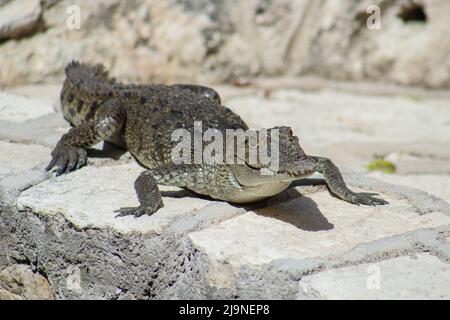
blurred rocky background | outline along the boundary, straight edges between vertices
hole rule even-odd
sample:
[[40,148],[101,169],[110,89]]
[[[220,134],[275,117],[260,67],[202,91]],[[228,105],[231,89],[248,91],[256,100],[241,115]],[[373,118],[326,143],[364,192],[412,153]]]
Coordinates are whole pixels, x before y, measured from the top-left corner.
[[[0,0],[0,83],[2,87],[27,83],[57,82],[63,79],[63,68],[70,59],[104,63],[116,77],[129,81],[167,83],[185,81],[212,83],[230,82],[243,78],[314,75],[337,80],[354,81],[366,80],[429,88],[450,88],[450,0],[342,0],[338,1],[316,0],[108,0]],[[372,4],[381,8],[381,30],[369,30],[366,25],[369,15],[366,10]],[[68,27],[72,14],[71,5],[80,6],[81,26],[79,30]]]

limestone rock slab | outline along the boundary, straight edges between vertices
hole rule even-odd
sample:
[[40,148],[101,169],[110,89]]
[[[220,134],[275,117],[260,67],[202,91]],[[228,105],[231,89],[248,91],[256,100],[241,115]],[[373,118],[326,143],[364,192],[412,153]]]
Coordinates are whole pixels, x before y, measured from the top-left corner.
[[450,203],[450,175],[446,174],[414,174],[408,175],[386,174],[375,173],[370,175],[389,183],[411,187],[417,188],[422,190],[430,194],[437,196]]
[[50,149],[46,147],[38,145],[25,145],[0,141],[0,179],[10,175],[15,175],[32,169],[42,164],[42,169],[44,169],[44,164],[48,161],[50,161]]
[[[436,227],[450,224],[450,209],[440,200],[428,196],[429,201],[422,202],[434,209],[420,208],[406,195],[383,192],[380,195],[391,203],[386,206],[373,207],[352,205],[331,196],[324,190],[271,207],[257,210],[220,223],[200,231],[188,234],[194,246],[208,256],[212,263],[230,264],[236,272],[243,266],[257,268],[279,259],[302,259],[340,254],[359,245],[418,229]],[[367,183],[373,179],[359,177]],[[432,207],[434,202],[439,202],[439,206]],[[411,199],[416,194],[411,193]],[[357,191],[369,190],[365,188]],[[370,188],[371,191],[378,191]]]
[[49,114],[54,112],[53,107],[49,104],[44,103],[33,100],[23,97],[3,92],[0,92],[0,121],[7,121],[17,123],[22,123],[28,120],[38,118]]
[[[177,218],[183,217],[208,205],[211,201],[198,198],[188,198],[162,197],[166,206],[151,216],[144,216],[137,219],[133,217],[114,218],[118,214],[113,211],[122,207],[138,206],[138,202],[133,185],[135,180],[143,169],[133,162],[128,164],[99,167],[86,167],[67,175],[49,179],[21,193],[17,201],[19,210],[29,209],[40,216],[56,216],[61,215],[76,227],[80,229],[89,228],[112,228],[120,232],[156,233],[160,233]],[[177,188],[161,186],[161,192],[180,190]]]
[[437,257],[424,253],[414,257],[406,256],[373,263],[369,263],[329,270],[302,278],[299,284],[299,299],[311,298],[334,299],[444,299],[450,299],[450,265],[440,261]]
[[0,140],[25,144],[27,145],[36,144],[47,146],[53,148],[62,136],[68,131],[70,127],[69,123],[65,121],[62,114],[55,112],[54,104],[52,101],[56,100],[58,90],[59,86],[50,86],[50,89],[45,86],[29,86],[28,89],[19,88],[13,89],[7,92],[0,92]]
[[[262,98],[253,93],[247,95],[231,97],[226,101],[226,105],[236,112],[244,119],[248,120],[250,126],[256,128],[269,128],[280,124],[292,126],[295,133],[300,139],[300,143],[305,143],[314,146],[339,144],[343,142],[373,144],[382,142],[388,144],[398,143],[403,144],[426,142],[432,144],[441,143],[445,146],[449,146],[450,127],[446,124],[450,121],[447,100],[434,99],[414,100],[408,97],[400,97],[359,95],[328,90],[324,90],[317,92],[308,92],[284,89],[272,92],[268,98]],[[442,153],[448,156],[448,152],[443,149]],[[427,126],[422,125],[426,120]],[[365,152],[370,153],[369,147]]]

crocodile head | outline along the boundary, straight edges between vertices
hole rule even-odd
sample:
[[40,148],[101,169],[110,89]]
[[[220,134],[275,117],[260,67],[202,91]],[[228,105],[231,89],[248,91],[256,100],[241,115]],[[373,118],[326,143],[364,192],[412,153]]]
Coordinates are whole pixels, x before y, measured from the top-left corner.
[[308,158],[308,157],[300,146],[298,137],[294,135],[291,128],[283,126],[269,129],[264,129],[258,130],[258,139],[245,138],[245,163],[242,165],[236,165],[232,166],[232,172],[240,184],[249,186],[273,182],[297,180],[312,173],[314,166],[314,161]]

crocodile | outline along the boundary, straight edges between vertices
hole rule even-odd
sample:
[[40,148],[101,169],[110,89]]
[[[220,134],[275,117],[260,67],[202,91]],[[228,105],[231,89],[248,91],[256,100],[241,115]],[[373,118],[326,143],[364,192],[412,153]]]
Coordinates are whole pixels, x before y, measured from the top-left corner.
[[[282,126],[254,131],[266,134],[265,148],[270,148],[277,144],[277,164],[276,169],[258,156],[250,161],[250,151],[263,147],[262,142],[245,138],[243,144],[244,152],[233,156],[232,161],[186,162],[174,163],[172,152],[179,142],[173,139],[174,130],[181,129],[195,135],[195,123],[201,122],[203,132],[209,128],[224,134],[229,130],[250,130],[249,126],[235,113],[221,103],[221,97],[214,89],[200,85],[184,84],[165,85],[159,84],[123,84],[110,77],[105,67],[100,64],[93,65],[72,61],[65,68],[66,78],[60,95],[63,116],[73,126],[60,140],[51,153],[52,158],[45,170],[56,171],[57,176],[76,170],[87,164],[87,148],[104,141],[126,149],[145,170],[139,175],[134,184],[139,206],[120,208],[115,211],[117,217],[150,215],[164,206],[158,185],[168,185],[184,188],[204,196],[233,203],[247,203],[256,202],[276,195],[289,188],[294,182],[316,173],[322,174],[330,193],[339,199],[358,205],[384,205],[389,203],[378,197],[376,193],[354,192],[347,187],[339,170],[331,160],[324,157],[307,155],[300,145],[298,137],[294,135],[290,127]],[[271,134],[276,131],[278,136],[272,139]]]

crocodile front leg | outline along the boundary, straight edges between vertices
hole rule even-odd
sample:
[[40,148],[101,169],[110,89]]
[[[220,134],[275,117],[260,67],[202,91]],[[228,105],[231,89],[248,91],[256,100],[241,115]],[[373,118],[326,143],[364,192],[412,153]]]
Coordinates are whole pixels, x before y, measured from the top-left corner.
[[165,185],[175,186],[183,188],[186,187],[191,188],[208,183],[208,177],[203,168],[199,165],[192,165],[184,164],[180,165],[170,164],[166,164],[156,168],[147,170],[140,174],[134,184],[135,189],[140,205],[137,207],[126,207],[113,211],[119,214],[115,217],[122,217],[130,215],[137,217],[145,215],[151,215],[164,206],[158,186],[158,184]]
[[48,171],[57,166],[56,176],[81,168],[87,162],[87,155],[86,148],[94,145],[113,136],[120,131],[126,116],[124,110],[117,100],[109,100],[100,107],[96,112],[94,120],[89,121],[73,128],[61,138],[57,145],[51,153],[52,157],[51,161],[45,170]]
[[324,177],[328,187],[331,193],[341,199],[351,203],[359,205],[359,204],[370,205],[384,205],[389,203],[382,199],[374,197],[377,193],[356,193],[351,190],[347,187],[339,170],[334,163],[330,160],[326,158],[320,157],[310,157],[316,161],[315,171],[321,173]]
[[64,173],[67,173],[84,166],[87,160],[87,152],[84,148],[100,142],[100,138],[95,131],[95,121],[90,121],[72,129],[62,137],[52,152],[52,159],[48,166],[44,169],[48,171],[57,166],[56,175],[58,176]]

